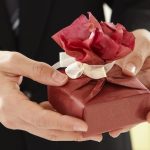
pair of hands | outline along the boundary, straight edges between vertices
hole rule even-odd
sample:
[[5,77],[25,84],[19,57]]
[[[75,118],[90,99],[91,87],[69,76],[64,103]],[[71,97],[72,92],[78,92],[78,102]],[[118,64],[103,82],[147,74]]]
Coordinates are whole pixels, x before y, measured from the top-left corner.
[[[61,86],[65,84],[68,80],[67,76],[55,70],[50,66],[42,62],[38,62],[30,59],[26,57],[19,53],[15,52],[1,51],[0,54],[0,122],[6,127],[10,129],[16,130],[17,129],[26,131],[30,133],[48,140],[57,141],[83,141],[92,140],[101,142],[102,138],[102,135],[91,137],[84,138],[82,133],[87,131],[88,127],[86,123],[79,119],[69,116],[63,115],[57,112],[52,108],[47,101],[40,104],[35,103],[30,101],[20,90],[19,86],[21,83],[24,76],[42,84],[56,86]],[[133,32],[136,38],[136,42],[135,49],[132,53],[123,59],[116,62],[121,66],[124,73],[131,76],[137,75],[142,82],[144,84],[148,87],[150,87],[150,79],[147,77],[150,73],[150,59],[148,58],[150,55],[150,34],[148,31],[140,29]],[[111,137],[117,137],[120,133],[127,132],[130,127],[126,129],[119,129],[115,131],[110,132]],[[150,122],[150,112],[147,117]]]

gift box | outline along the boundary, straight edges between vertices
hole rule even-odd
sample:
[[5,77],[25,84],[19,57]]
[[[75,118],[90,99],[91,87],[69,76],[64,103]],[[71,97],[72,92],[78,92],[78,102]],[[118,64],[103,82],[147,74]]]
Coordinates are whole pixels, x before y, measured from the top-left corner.
[[70,57],[68,58],[63,57],[61,62],[54,65],[56,68],[63,67],[68,67],[65,69],[61,69],[61,72],[65,73],[69,76],[69,80],[67,84],[60,87],[48,86],[48,99],[57,111],[65,115],[73,116],[84,120],[88,125],[88,130],[85,134],[85,136],[91,136],[111,131],[113,130],[140,123],[146,120],[146,116],[150,108],[150,91],[135,77],[130,77],[123,75],[121,68],[117,65],[113,65],[115,64],[114,60],[119,59],[129,54],[134,48],[134,35],[126,30],[125,27],[119,24],[115,25],[111,23],[98,22],[90,12],[89,15],[89,20],[86,16],[82,15],[69,26],[61,30],[52,37],[65,51]]
[[107,132],[112,130],[119,129],[131,125],[137,124],[145,121],[147,113],[150,109],[150,92],[137,78],[133,77],[127,77],[121,73],[121,69],[117,66],[114,66],[112,70],[109,73],[107,77],[99,80],[94,80],[88,77],[84,76],[79,78],[75,80],[73,79],[69,79],[69,82],[65,85],[61,87],[57,87],[49,86],[48,89],[48,98],[50,102],[55,108],[59,112],[65,115],[69,115],[77,117],[85,120],[88,125],[88,130],[85,134],[85,136],[89,136]]

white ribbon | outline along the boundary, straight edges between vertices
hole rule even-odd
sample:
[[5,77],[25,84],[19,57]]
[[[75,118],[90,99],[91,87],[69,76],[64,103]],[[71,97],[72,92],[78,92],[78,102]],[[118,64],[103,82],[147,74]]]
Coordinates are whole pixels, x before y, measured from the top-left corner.
[[112,68],[115,63],[116,62],[109,63],[105,65],[87,65],[89,64],[79,62],[75,60],[75,58],[68,55],[64,52],[60,52],[62,53],[59,53],[60,61],[52,66],[56,69],[66,67],[65,72],[70,78],[75,79],[79,78],[80,76],[84,74],[85,75],[93,79],[99,79],[105,77],[107,77],[107,72]]

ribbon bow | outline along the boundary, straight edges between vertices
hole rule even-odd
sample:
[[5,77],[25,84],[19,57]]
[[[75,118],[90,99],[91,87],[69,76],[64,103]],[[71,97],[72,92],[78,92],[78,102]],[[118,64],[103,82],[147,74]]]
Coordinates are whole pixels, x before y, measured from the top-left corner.
[[115,63],[116,62],[109,63],[105,65],[87,65],[89,64],[79,62],[75,60],[75,58],[68,55],[64,52],[60,52],[62,53],[59,53],[60,61],[52,66],[56,69],[61,68],[62,68],[66,67],[65,72],[70,78],[75,79],[76,79],[83,75],[83,74],[93,79],[99,79],[105,77],[107,77],[107,72],[112,68]]

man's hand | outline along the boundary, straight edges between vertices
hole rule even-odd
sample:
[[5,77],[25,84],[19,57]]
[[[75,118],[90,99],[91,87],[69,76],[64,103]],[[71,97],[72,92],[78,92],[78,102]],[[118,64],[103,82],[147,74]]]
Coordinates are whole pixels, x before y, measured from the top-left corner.
[[[138,29],[138,30],[133,31],[133,35],[134,34],[136,39],[135,43],[135,47],[134,51],[124,58],[117,61],[117,63],[122,69],[123,73],[130,76],[134,76],[136,75],[143,84],[150,89],[150,32],[146,30],[142,29]],[[119,129],[115,131],[110,132],[110,134],[112,137],[116,137],[120,135],[122,133],[129,131],[129,129],[133,127],[130,126],[124,129]],[[147,117],[147,119],[150,123],[150,112]]]
[[21,84],[23,76],[27,77],[33,80],[46,85],[59,86],[64,85],[67,81],[67,76],[55,70],[49,65],[42,62],[38,62],[30,59],[26,57],[19,53],[15,52],[1,51],[0,54],[0,122],[6,127],[10,129],[17,129],[24,130],[32,134],[36,135],[45,139],[56,141],[77,141],[92,140],[99,141],[103,138],[100,136],[85,138],[84,139],[81,132],[87,131],[87,124],[81,120],[73,117],[60,114],[52,109],[47,109],[44,104],[39,105],[36,103],[32,102],[20,91],[19,86]]

